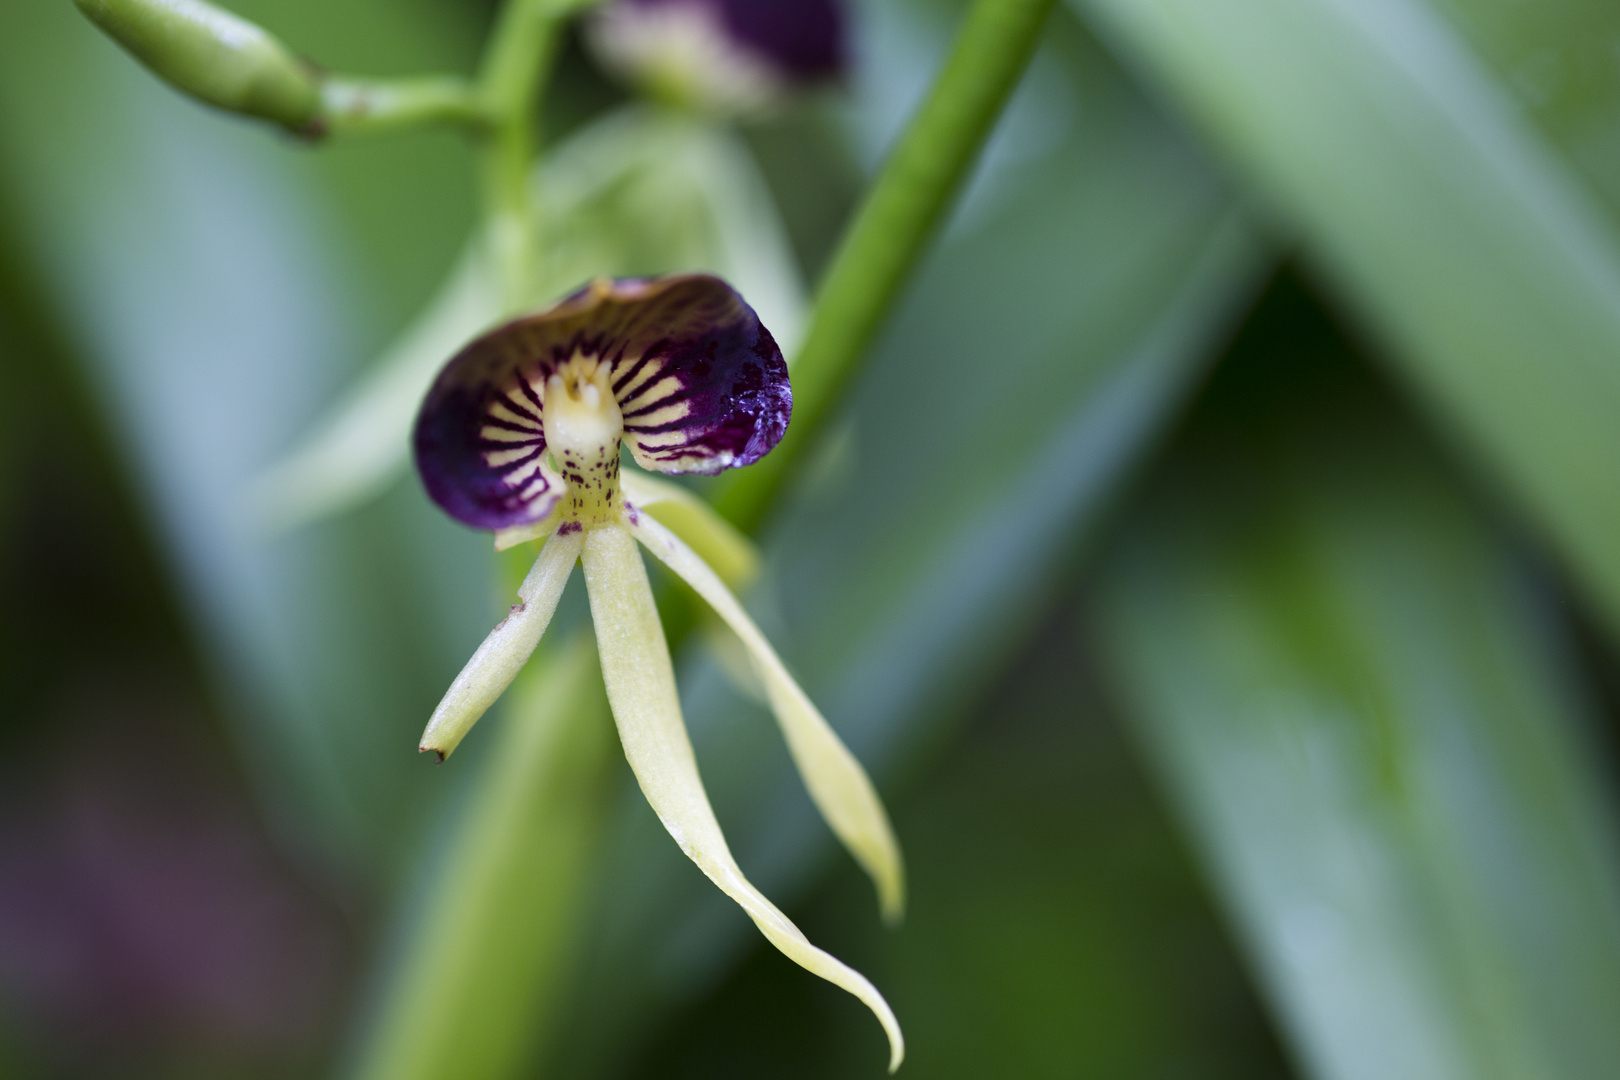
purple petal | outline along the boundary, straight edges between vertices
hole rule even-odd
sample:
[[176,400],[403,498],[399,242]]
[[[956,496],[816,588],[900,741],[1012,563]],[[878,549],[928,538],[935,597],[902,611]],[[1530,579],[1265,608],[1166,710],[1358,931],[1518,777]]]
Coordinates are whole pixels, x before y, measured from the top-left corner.
[[625,307],[623,350],[614,366],[613,386],[624,416],[625,437],[638,464],[653,471],[713,473],[754,463],[780,441],[791,414],[792,396],[785,362],[775,341],[743,298],[717,277],[695,275],[663,279],[642,285],[640,298]]
[[418,471],[431,498],[453,517],[477,528],[500,529],[537,521],[549,514],[563,493],[563,484],[547,463],[537,401],[525,410],[519,402],[534,392],[518,375],[515,366],[505,367],[489,354],[468,355],[486,339],[481,339],[451,362],[436,382],[419,413],[414,434],[414,449]]
[[539,394],[532,380],[525,377],[525,357],[509,347],[509,325],[475,340],[445,366],[431,388],[418,414],[413,441],[417,468],[429,496],[451,516],[476,528],[501,529],[540,520],[550,513],[565,490],[547,461]]
[[446,365],[430,390],[418,416],[414,439],[417,466],[430,497],[455,518],[478,528],[499,529],[539,520],[551,512],[564,488],[546,461],[541,402],[545,379],[576,354],[597,357],[612,364],[612,385],[624,415],[626,440],[640,465],[661,472],[711,472],[755,462],[781,439],[791,412],[791,392],[781,351],[751,308],[723,280],[704,275],[593,283],[548,310],[513,321],[474,340]]
[[679,13],[692,15],[695,26],[710,27],[725,40],[715,41],[715,55],[735,57],[737,63],[761,62],[785,86],[806,85],[839,79],[847,70],[846,18],[840,0],[616,0],[605,12],[610,19],[647,19]]
[[842,6],[835,0],[718,0],[726,26],[738,39],[754,51],[768,58],[795,82],[810,82],[837,78],[844,72],[846,63],[845,28]]

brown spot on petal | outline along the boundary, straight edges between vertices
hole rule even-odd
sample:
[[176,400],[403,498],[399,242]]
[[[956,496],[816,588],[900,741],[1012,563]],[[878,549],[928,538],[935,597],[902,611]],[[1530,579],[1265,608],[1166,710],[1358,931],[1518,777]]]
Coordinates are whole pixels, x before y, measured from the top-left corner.
[[511,606],[507,616],[496,626],[496,630],[503,628],[513,615],[520,613],[525,610],[526,606],[525,602],[520,602]]

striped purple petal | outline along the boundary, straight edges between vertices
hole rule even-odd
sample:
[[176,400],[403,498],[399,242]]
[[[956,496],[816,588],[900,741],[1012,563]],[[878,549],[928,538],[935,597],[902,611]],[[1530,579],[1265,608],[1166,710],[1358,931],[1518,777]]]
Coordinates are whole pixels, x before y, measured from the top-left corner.
[[539,396],[531,380],[523,378],[519,361],[498,347],[498,331],[472,342],[441,371],[418,414],[413,436],[416,465],[429,496],[454,518],[478,528],[501,529],[539,521],[550,513],[564,492],[564,484],[547,459]]
[[550,513],[565,488],[546,460],[542,410],[546,378],[577,354],[611,364],[611,385],[624,418],[625,437],[638,464],[655,471],[712,473],[756,461],[779,442],[791,414],[791,390],[781,352],[752,309],[723,280],[702,274],[647,280],[597,281],[544,312],[515,320],[475,340],[448,363],[429,392],[417,420],[414,443],[417,466],[429,495],[452,516],[475,527],[497,529],[537,521]]

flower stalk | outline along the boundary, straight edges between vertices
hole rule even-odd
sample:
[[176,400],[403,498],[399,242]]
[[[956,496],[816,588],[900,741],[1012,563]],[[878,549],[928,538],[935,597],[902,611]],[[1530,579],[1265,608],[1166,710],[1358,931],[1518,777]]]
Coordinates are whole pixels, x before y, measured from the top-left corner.
[[257,25],[201,0],[74,0],[82,13],[157,75],[181,91],[218,108],[270,121],[298,134],[315,135],[321,130],[321,72],[291,52],[281,41]]
[[423,76],[395,79],[376,79],[334,75],[326,77],[321,85],[321,110],[319,122],[323,134],[338,135],[380,132],[441,123],[481,131],[489,120],[473,83],[458,76]]
[[[491,145],[500,149],[501,173],[532,163],[534,118],[558,30],[568,17],[597,0],[514,0],[504,8],[476,83],[457,76],[427,75],[390,80],[335,74],[296,54],[268,30],[204,0],[74,0],[83,14],[164,81],[202,102],[230,112],[271,122],[303,138],[318,139],[330,135],[368,133],[444,123],[481,135],[494,133]],[[496,190],[509,190],[504,179]]]
[[534,230],[536,214],[529,173],[537,153],[539,98],[554,58],[567,6],[552,0],[511,0],[503,7],[481,67],[477,89],[482,111],[488,121],[483,152],[483,193],[489,240],[499,283],[503,310],[510,314],[534,303],[536,256]]

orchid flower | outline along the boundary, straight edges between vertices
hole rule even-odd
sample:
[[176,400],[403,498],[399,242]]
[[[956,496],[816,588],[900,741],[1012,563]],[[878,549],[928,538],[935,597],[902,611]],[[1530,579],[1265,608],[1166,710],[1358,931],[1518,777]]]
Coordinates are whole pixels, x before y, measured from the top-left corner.
[[[694,115],[631,104],[597,119],[556,145],[535,168],[531,192],[544,242],[538,245],[536,304],[555,298],[595,273],[689,269],[715,273],[733,282],[748,295],[789,358],[801,337],[808,303],[791,244],[767,185],[746,145],[733,133]],[[344,510],[382,491],[407,471],[413,415],[447,354],[499,320],[498,286],[487,240],[475,235],[435,299],[347,393],[323,414],[290,451],[254,481],[248,510],[262,527],[280,531]]]
[[650,805],[679,846],[717,886],[740,905],[771,943],[801,966],[854,994],[875,1013],[890,1039],[892,1072],[904,1057],[901,1031],[885,1000],[866,978],[815,946],[744,875],[731,854],[705,793],[683,719],[670,656],[637,540],[691,586],[744,643],[809,794],[836,835],[873,879],[886,916],[897,917],[903,905],[903,874],[897,842],[871,782],[714,569],[635,501],[662,496],[620,469],[622,443],[642,469],[668,473],[711,473],[756,462],[779,442],[790,417],[792,397],[782,353],[751,307],[722,280],[702,274],[643,280],[598,280],[547,310],[511,322],[472,341],[443,368],[422,405],[413,435],[417,467],[429,495],[455,519],[496,533],[498,546],[545,538],[508,616],[491,632],[452,685],[427,725],[420,747],[444,759],[511,682],[540,641],[577,560],[583,567],[607,695],[627,759]]
[[844,13],[838,0],[613,0],[596,10],[587,25],[588,39],[605,66],[655,98],[713,113],[746,114],[766,109],[802,89],[838,79],[845,70],[847,55]]

